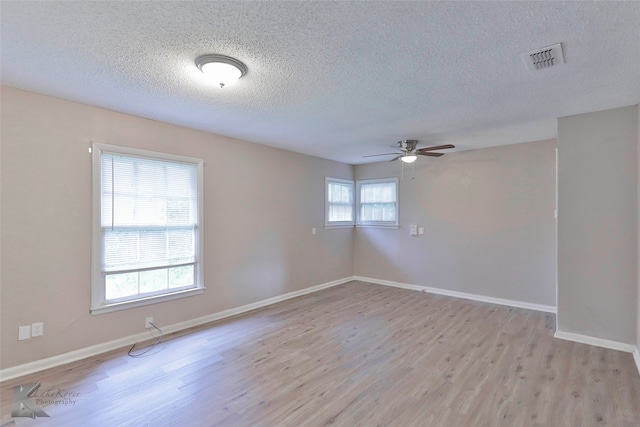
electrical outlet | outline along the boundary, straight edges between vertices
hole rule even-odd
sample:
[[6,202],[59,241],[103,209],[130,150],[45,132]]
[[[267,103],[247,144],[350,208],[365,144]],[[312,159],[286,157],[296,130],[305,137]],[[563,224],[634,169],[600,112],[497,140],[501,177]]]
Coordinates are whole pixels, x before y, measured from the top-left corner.
[[33,337],[42,336],[44,333],[44,326],[43,322],[36,322],[38,323],[33,323],[31,326],[31,336]]
[[30,324],[25,326],[20,326],[19,329],[18,339],[19,341],[31,339],[31,328]]
[[153,328],[152,323],[154,322],[154,318],[151,316],[145,318],[145,328],[149,329],[152,328]]

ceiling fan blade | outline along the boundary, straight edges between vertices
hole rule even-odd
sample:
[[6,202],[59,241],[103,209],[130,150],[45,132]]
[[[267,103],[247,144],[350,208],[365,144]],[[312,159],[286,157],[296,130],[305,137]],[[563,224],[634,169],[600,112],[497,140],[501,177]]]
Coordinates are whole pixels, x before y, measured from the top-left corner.
[[440,157],[444,155],[444,153],[439,153],[423,152],[418,151],[414,154],[425,156],[438,157]]
[[390,160],[388,161],[391,162],[395,161],[397,160],[404,156],[404,154],[401,154]]
[[444,145],[436,146],[420,148],[417,150],[418,152],[429,151],[455,148],[455,146],[451,144],[448,144]]
[[377,156],[394,155],[398,155],[397,151],[396,153],[388,153],[372,155],[362,156],[365,157],[373,157]]

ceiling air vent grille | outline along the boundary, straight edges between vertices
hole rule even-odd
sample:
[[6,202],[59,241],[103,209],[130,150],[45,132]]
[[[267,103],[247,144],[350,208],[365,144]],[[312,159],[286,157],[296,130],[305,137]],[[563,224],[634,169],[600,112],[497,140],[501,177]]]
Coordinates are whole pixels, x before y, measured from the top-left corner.
[[530,72],[533,72],[545,69],[558,65],[565,64],[562,48],[560,43],[557,44],[540,49],[523,54],[521,56],[527,67]]

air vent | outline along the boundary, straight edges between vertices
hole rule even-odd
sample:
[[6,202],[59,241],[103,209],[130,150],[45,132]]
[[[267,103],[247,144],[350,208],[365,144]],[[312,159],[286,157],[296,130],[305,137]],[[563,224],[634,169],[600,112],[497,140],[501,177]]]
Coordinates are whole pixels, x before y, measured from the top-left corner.
[[560,43],[523,54],[521,56],[527,67],[530,72],[540,71],[558,65],[564,64],[564,58],[561,45]]

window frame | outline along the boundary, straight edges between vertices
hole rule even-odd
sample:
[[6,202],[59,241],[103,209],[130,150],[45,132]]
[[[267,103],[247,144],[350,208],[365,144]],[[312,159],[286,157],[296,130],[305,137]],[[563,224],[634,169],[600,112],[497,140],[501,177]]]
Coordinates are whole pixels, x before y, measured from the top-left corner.
[[[127,147],[100,143],[92,143],[92,234],[91,295],[90,314],[95,315],[154,304],[204,293],[204,268],[203,264],[204,252],[204,163],[203,159]],[[124,301],[107,301],[105,293],[105,276],[102,272],[103,244],[102,240],[101,203],[101,158],[103,153],[178,163],[192,164],[196,166],[197,202],[198,200],[195,240],[194,287],[186,289],[173,290],[169,289],[165,292],[151,295],[144,295],[137,298]],[[144,271],[143,267],[135,271]]]
[[[329,177],[325,177],[325,228],[329,229],[334,228],[350,228],[355,226],[355,203],[356,193],[355,184],[353,180],[346,179],[340,178]],[[346,184],[350,185],[352,190],[353,200],[351,204],[352,216],[352,221],[329,221],[329,209],[330,205],[329,200],[329,184],[331,183]]]
[[[360,180],[356,180],[356,199],[355,203],[356,213],[356,227],[362,227],[385,228],[395,229],[399,228],[399,181],[397,177],[391,177],[387,178],[383,178]],[[361,189],[363,184],[374,184],[377,183],[394,183],[396,190],[395,210],[396,216],[395,221],[363,221],[361,213]]]

